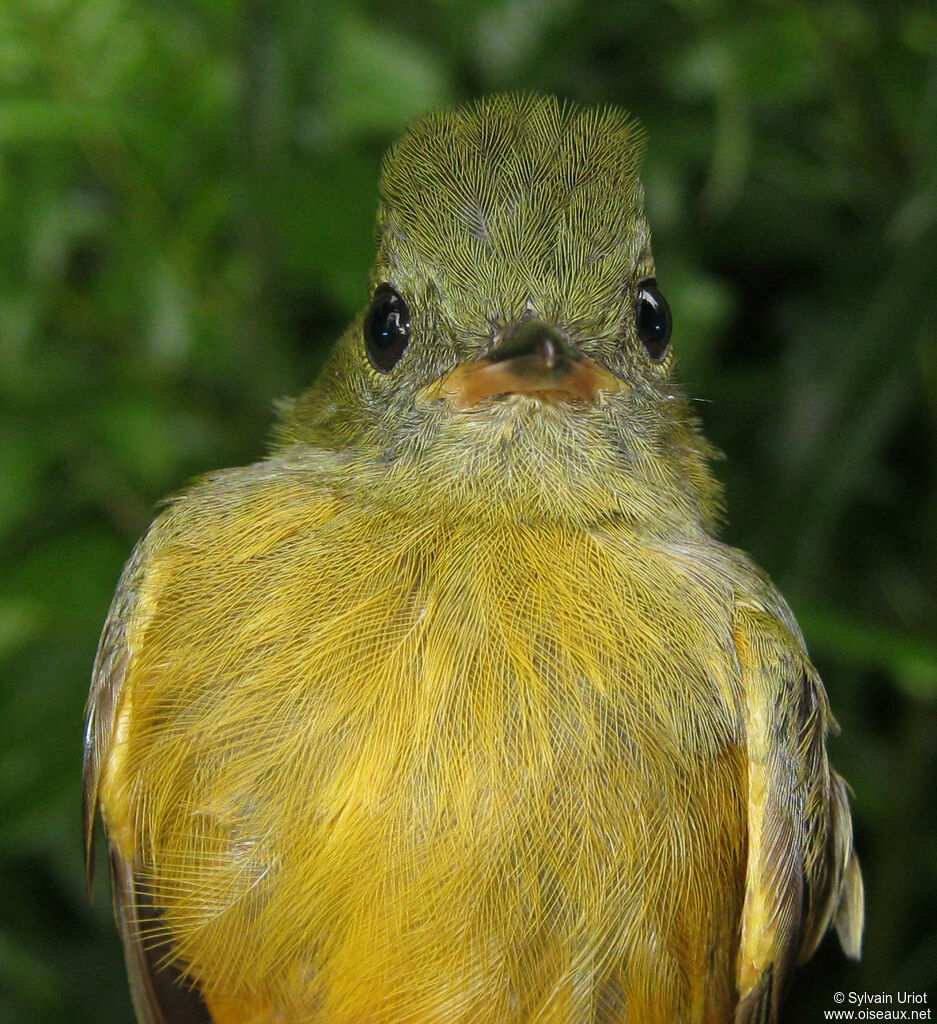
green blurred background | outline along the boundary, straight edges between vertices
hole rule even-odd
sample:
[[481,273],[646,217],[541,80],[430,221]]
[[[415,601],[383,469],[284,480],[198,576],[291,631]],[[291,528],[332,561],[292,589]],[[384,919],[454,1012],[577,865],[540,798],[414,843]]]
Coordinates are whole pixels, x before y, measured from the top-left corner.
[[294,394],[313,378],[325,349],[365,300],[380,154],[407,120],[429,108],[501,89],[532,89],[631,108],[650,132],[645,174],[661,284],[674,310],[682,373],[712,439],[729,454],[718,467],[730,497],[726,538],[752,552],[791,598],[844,732],[831,742],[834,760],[853,786],[858,845],[867,878],[868,941],[861,965],[847,964],[832,940],[799,975],[786,1020],[820,1021],[836,990],[937,990],[937,713],[937,474],[937,9],[930,0],[795,2],[512,0],[379,4],[265,0],[2,0],[0,15],[0,1021],[129,1023],[132,1017],[103,878],[93,907],[84,894],[79,833],[81,714],[97,637],[121,566],[161,498],[198,472],[261,457],[275,398]]

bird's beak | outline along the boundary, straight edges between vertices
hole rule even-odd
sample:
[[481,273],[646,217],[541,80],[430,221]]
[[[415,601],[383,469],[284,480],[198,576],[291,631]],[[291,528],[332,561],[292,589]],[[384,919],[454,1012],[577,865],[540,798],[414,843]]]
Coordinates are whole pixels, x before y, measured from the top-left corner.
[[536,320],[529,320],[510,331],[496,347],[481,358],[464,363],[420,391],[417,396],[418,403],[448,399],[455,408],[462,411],[472,409],[484,401],[498,396],[529,395],[551,403],[574,399],[594,403],[598,401],[600,392],[623,390],[626,385],[623,381],[585,355],[565,339],[555,327]]

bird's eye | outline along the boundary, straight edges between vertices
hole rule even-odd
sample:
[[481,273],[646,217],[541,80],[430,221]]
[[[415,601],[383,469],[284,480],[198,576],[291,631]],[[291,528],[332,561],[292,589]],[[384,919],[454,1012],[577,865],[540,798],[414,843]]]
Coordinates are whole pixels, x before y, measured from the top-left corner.
[[381,284],[376,290],[364,322],[364,336],[368,358],[375,369],[384,373],[390,372],[401,358],[409,343],[411,328],[411,316],[407,304],[400,294],[387,284]]
[[672,331],[672,318],[668,303],[658,288],[655,278],[646,278],[637,285],[635,310],[637,333],[652,360],[660,362],[666,355]]

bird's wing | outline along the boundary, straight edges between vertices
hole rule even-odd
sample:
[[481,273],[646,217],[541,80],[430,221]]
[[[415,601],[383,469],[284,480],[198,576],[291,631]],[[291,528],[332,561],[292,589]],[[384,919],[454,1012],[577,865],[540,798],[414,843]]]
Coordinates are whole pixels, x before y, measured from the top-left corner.
[[833,921],[846,954],[857,959],[860,953],[863,913],[862,880],[852,842],[852,826],[844,782],[828,765],[825,737],[833,722],[822,686],[799,641],[776,618],[759,608],[741,607],[733,630],[743,676],[743,707],[748,757],[748,859],[737,968],[738,1001],[735,1024],[774,1024],[780,1000],[794,964],[810,956]]
[[[138,543],[121,576],[98,647],[86,710],[83,769],[83,821],[87,884],[90,892],[94,874],[94,832],[102,773],[117,743],[124,685],[133,654],[134,629],[138,619],[140,590],[145,571],[147,540]],[[167,959],[171,951],[166,942],[146,942],[147,926],[159,912],[148,899],[146,890],[134,873],[132,837],[115,833],[109,835],[112,890],[115,916],[121,935],[135,1010],[141,1024],[212,1024],[212,1019],[198,991],[184,981],[179,970]],[[123,822],[120,831],[125,833],[129,826]]]
[[94,829],[97,812],[102,769],[112,748],[119,705],[130,656],[129,633],[138,601],[139,586],[143,575],[145,541],[140,541],[125,566],[113,599],[99,644],[92,674],[92,681],[85,714],[83,773],[83,828],[87,884],[90,894],[94,877]]

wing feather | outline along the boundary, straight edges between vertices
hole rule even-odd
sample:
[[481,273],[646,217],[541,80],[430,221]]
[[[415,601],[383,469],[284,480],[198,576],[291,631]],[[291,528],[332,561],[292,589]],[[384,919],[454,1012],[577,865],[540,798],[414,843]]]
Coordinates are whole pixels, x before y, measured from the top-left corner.
[[846,953],[857,957],[861,943],[862,897],[861,877],[852,844],[852,827],[844,782],[828,766],[825,738],[833,722],[824,690],[799,641],[777,618],[762,610],[747,607],[740,609],[734,636],[744,678],[745,725],[749,765],[747,880],[737,965],[738,1004],[735,1024],[772,1024],[777,1020],[780,1003],[794,966],[811,955],[834,919]]
[[[112,893],[115,917],[121,936],[134,1008],[140,1024],[213,1024],[211,1016],[201,996],[172,961],[170,943],[148,939],[159,916],[135,872],[133,862],[133,842],[117,841],[113,834],[109,838]],[[135,549],[123,571],[103,631],[93,669],[92,683],[86,710],[83,770],[83,827],[87,885],[90,893],[94,876],[94,826],[98,811],[102,774],[113,751],[128,670],[132,660],[132,635],[146,559],[146,538]]]
[[83,835],[87,884],[90,895],[94,876],[94,828],[97,812],[102,768],[109,754],[115,730],[118,709],[129,659],[128,632],[137,602],[137,597],[143,570],[145,541],[140,541],[124,568],[113,599],[99,644],[92,673],[92,682],[86,706],[83,761]]

